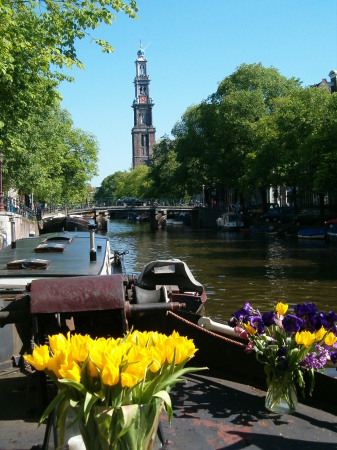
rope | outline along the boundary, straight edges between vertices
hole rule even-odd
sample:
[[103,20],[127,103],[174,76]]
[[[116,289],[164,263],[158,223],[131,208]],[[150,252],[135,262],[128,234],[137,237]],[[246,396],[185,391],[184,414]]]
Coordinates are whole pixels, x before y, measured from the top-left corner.
[[229,338],[213,332],[202,327],[189,321],[186,319],[181,317],[175,313],[174,313],[170,311],[169,310],[167,314],[171,315],[176,319],[182,322],[188,324],[186,325],[191,326],[200,331],[206,334],[213,336],[217,338],[228,342],[245,348],[247,346],[246,345],[242,343]]

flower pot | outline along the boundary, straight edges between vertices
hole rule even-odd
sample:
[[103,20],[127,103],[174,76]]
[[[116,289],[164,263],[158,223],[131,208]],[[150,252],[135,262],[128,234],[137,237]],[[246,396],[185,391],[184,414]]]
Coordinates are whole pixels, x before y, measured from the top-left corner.
[[86,450],[83,440],[82,436],[81,435],[77,435],[72,437],[68,440],[68,446],[69,450]]
[[112,410],[108,410],[100,408],[96,408],[95,413],[90,415],[87,425],[79,424],[86,450],[128,450],[132,449],[137,450],[152,450],[156,436],[159,423],[159,419],[163,404],[161,400],[157,399],[149,404],[133,405],[128,405]]
[[293,378],[292,373],[288,371],[274,371],[268,388],[265,400],[265,405],[266,409],[272,412],[280,414],[289,414],[295,411],[298,403],[296,387]]

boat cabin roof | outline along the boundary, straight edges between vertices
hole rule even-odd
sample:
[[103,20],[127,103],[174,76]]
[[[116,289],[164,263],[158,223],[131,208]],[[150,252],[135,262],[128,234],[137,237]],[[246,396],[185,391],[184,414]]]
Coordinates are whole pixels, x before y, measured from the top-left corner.
[[100,275],[105,269],[107,245],[109,245],[109,241],[107,237],[95,234],[96,259],[95,263],[90,261],[90,236],[89,232],[61,232],[46,234],[36,237],[22,239],[16,241],[16,248],[12,249],[10,245],[0,251],[0,285],[7,285],[20,286],[25,285],[33,279],[75,276],[89,276]]

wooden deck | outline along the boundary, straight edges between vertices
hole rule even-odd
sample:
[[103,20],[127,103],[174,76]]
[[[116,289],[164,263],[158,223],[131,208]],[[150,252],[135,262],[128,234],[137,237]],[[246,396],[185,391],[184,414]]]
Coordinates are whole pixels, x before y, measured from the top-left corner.
[[[161,427],[164,438],[164,446],[157,445],[154,450],[159,448],[169,450],[247,449],[276,450],[280,449],[293,450],[330,450],[337,449],[337,416],[300,404],[293,415],[279,415],[270,413],[264,409],[264,392],[246,385],[238,384],[203,375],[190,375],[186,384],[178,384],[171,393],[172,402],[174,407],[174,415],[170,427],[164,412],[161,417]],[[30,378],[19,373],[1,370],[0,384],[0,450],[28,450],[42,448],[46,426],[38,426],[39,412],[36,386]],[[51,437],[48,449],[54,449],[53,438]],[[72,436],[70,431],[68,437]]]

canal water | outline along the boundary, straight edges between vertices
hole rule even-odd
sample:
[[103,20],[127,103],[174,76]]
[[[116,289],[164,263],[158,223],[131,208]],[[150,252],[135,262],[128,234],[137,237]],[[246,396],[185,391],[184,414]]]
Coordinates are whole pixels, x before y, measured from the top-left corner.
[[178,258],[187,263],[197,281],[204,285],[208,299],[205,308],[206,314],[216,320],[227,321],[231,316],[232,312],[239,309],[246,300],[263,312],[270,309],[276,302],[281,301],[294,305],[303,301],[314,302],[321,311],[328,312],[332,309],[337,310],[337,246],[324,241],[300,239],[296,237],[288,237],[250,231],[230,232],[223,232],[216,229],[192,229],[183,225],[168,227],[164,230],[151,231],[148,223],[141,223],[126,221],[110,221],[108,225],[108,235],[111,241],[112,250],[125,251],[129,252],[125,257],[125,265],[127,274],[138,274],[147,262],[157,259]]

